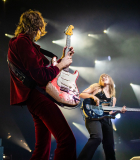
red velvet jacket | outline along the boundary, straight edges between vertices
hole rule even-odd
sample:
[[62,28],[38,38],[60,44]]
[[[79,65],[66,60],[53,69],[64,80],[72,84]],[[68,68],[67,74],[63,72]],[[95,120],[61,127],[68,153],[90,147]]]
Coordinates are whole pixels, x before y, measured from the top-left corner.
[[[31,40],[27,34],[23,34],[21,33],[18,37],[12,38],[9,43],[8,58],[12,63],[26,75],[29,76],[36,81],[37,84],[41,87],[45,89],[46,84],[53,79],[54,79],[59,72],[59,71],[58,67],[54,66],[47,67],[47,66],[49,63],[48,59],[40,52],[40,46],[31,41]],[[14,74],[10,69],[10,103],[11,105],[16,104],[21,104],[26,101],[31,90],[24,85],[22,83]]]

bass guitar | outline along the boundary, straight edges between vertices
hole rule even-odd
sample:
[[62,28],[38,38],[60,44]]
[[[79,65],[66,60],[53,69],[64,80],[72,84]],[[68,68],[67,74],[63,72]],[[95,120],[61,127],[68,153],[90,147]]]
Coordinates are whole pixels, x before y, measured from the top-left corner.
[[[99,106],[96,106],[94,100],[90,98],[86,98],[85,100],[84,98],[83,105],[81,108],[82,109],[85,116],[87,118],[95,120],[99,120],[105,118],[111,118],[115,119],[115,116],[117,113],[120,113],[120,109],[121,111],[122,107],[116,107],[116,106],[114,107],[110,106],[110,103],[105,101],[100,100],[100,102]],[[140,109],[138,108],[127,108],[127,111],[140,111]],[[115,112],[115,115],[105,114],[107,113],[104,111],[113,111],[111,110],[116,111],[118,112]]]
[[[80,103],[79,91],[77,85],[76,86],[76,81],[78,78],[79,74],[77,70],[72,74],[69,71],[69,67],[68,67],[64,69],[54,78],[54,79],[47,84],[46,88],[46,92],[58,102],[65,106],[72,107],[74,107]],[[67,27],[64,32],[66,35],[66,47],[67,47],[65,51],[65,55],[67,55],[69,51],[69,49],[71,42],[71,36],[73,33],[74,26],[71,25]]]

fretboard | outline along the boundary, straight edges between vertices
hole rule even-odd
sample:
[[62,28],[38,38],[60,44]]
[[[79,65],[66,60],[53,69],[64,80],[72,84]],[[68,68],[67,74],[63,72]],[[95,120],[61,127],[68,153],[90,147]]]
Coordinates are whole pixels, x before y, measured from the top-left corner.
[[[69,51],[69,47],[71,46],[71,37],[72,36],[68,35],[66,37],[66,47],[67,47],[65,51],[65,55],[67,55]],[[65,68],[63,69],[68,72],[69,71],[69,67]]]
[[[103,110],[113,110],[117,111],[122,109],[122,107],[115,107],[109,106],[105,107],[107,106],[102,106]],[[140,108],[126,108],[127,111],[140,111]]]

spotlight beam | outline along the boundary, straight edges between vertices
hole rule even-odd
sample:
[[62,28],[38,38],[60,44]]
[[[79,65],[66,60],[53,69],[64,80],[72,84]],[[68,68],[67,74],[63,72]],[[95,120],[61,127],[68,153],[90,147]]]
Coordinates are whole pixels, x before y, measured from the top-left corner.
[[89,138],[89,134],[85,126],[74,122],[72,124],[77,128],[88,138]]
[[74,71],[77,70],[78,70],[80,76],[90,84],[94,83],[93,82],[93,81],[95,74],[94,76],[95,72],[95,69],[92,67],[84,67],[70,66],[69,68]]
[[12,35],[5,33],[5,36],[11,38],[15,37],[13,36],[15,35]]
[[140,106],[140,97],[139,99],[140,95],[140,85],[135,84],[131,83],[130,84],[134,92],[136,97],[139,104]]

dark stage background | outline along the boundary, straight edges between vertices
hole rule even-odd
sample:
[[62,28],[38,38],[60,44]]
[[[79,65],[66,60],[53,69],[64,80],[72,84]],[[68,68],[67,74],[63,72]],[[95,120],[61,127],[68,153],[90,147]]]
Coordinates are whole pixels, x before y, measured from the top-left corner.
[[[5,155],[11,157],[12,160],[26,160],[30,158],[35,144],[34,126],[32,118],[26,107],[14,106],[10,106],[10,89],[9,72],[6,60],[7,57],[8,43],[10,39],[10,35],[13,35],[19,20],[20,15],[25,11],[29,9],[34,9],[40,11],[48,24],[46,28],[48,33],[37,42],[41,47],[48,50],[61,57],[63,46],[65,46],[65,34],[63,32],[67,25],[74,25],[72,44],[75,50],[75,54],[73,57],[73,61],[70,72],[78,70],[80,75],[77,81],[77,85],[81,93],[86,88],[91,84],[97,82],[101,73],[108,73],[114,80],[116,87],[117,106],[121,106],[125,105],[132,108],[140,108],[140,14],[138,1],[131,0],[117,1],[106,0],[91,1],[75,0],[67,1],[61,0],[57,1],[53,0],[6,0],[5,2],[1,0],[0,3],[0,136]],[[122,118],[113,120],[113,123],[117,129],[114,133],[116,156],[118,160],[127,160],[135,156],[140,156],[140,112],[128,112],[120,117]],[[88,139],[88,134],[84,126],[84,123],[80,108],[72,110],[61,109],[65,116],[75,136],[77,143],[77,154],[78,156]],[[94,160],[99,160],[104,159],[104,156],[102,146],[99,146],[94,157]],[[52,145],[50,159],[52,159],[56,145],[54,138],[52,136]],[[111,56],[111,61],[107,60],[108,56]],[[6,32],[9,36],[4,36]],[[106,29],[107,33],[102,32]],[[51,42],[55,40],[55,44]],[[94,63],[96,59],[98,63]],[[93,36],[88,36],[89,33]],[[134,84],[131,87],[130,83]]]

